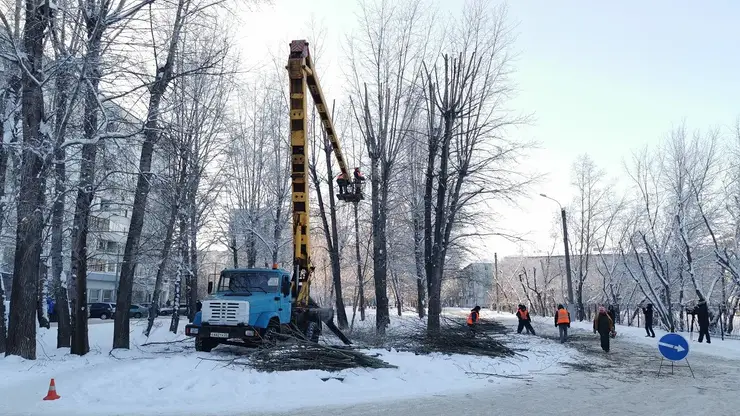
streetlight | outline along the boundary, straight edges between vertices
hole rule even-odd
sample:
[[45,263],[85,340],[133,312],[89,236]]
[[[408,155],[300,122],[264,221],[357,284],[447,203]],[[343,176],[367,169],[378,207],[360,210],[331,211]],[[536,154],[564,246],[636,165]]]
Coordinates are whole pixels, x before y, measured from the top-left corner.
[[557,203],[561,210],[562,225],[563,231],[564,250],[565,256],[566,276],[567,280],[568,298],[568,303],[572,305],[574,303],[573,294],[572,279],[570,261],[568,239],[567,225],[566,218],[566,212],[562,205],[556,200],[550,197],[543,193],[540,194],[540,196],[547,199],[551,200]]

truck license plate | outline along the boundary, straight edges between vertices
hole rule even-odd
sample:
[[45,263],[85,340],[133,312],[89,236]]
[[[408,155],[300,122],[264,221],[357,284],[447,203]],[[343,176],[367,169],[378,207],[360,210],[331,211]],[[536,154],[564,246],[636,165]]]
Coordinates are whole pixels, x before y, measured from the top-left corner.
[[216,338],[228,338],[228,333],[213,332],[209,334],[211,335],[209,336]]

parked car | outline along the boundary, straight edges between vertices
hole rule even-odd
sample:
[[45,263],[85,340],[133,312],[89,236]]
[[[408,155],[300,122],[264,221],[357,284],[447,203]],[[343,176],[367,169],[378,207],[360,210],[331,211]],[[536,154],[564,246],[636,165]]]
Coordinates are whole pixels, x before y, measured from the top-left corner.
[[89,318],[99,318],[103,320],[109,319],[114,317],[115,311],[115,303],[92,303],[88,304]]
[[[159,309],[159,316],[171,316],[173,312],[173,308],[171,306],[167,306]],[[178,314],[181,316],[187,316],[187,305],[183,304],[182,303],[178,309]]]
[[148,309],[140,305],[132,304],[129,310],[129,317],[132,318],[139,318],[148,317]]

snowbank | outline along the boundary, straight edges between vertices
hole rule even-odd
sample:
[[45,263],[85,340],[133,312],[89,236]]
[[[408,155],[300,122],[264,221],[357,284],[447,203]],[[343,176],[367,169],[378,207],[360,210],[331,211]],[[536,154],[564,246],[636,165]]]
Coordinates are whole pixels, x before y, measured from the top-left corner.
[[[38,338],[38,360],[29,362],[16,357],[0,358],[0,414],[25,415],[132,415],[155,414],[161,415],[244,414],[256,411],[283,411],[307,406],[340,405],[426,396],[446,392],[465,392],[493,385],[505,385],[522,381],[505,376],[519,376],[537,373],[558,374],[562,372],[559,362],[577,360],[576,352],[538,337],[511,335],[511,341],[518,348],[526,348],[522,356],[509,359],[494,359],[470,356],[432,354],[424,356],[394,351],[370,350],[399,369],[355,369],[332,373],[318,371],[259,373],[245,366],[207,360],[212,359],[238,358],[240,349],[235,347],[219,347],[209,354],[194,352],[192,339],[167,332],[169,319],[160,319],[148,341],[142,334],[144,322],[137,322],[131,333],[132,349],[127,351],[118,350],[111,352],[113,322],[89,326],[91,353],[83,357],[69,355],[68,350],[55,348],[56,329],[41,330]],[[51,377],[55,379],[60,401],[43,402]],[[374,325],[374,320],[369,319],[355,326]],[[446,311],[451,314],[467,313],[462,311]],[[148,342],[173,343],[144,345]]]

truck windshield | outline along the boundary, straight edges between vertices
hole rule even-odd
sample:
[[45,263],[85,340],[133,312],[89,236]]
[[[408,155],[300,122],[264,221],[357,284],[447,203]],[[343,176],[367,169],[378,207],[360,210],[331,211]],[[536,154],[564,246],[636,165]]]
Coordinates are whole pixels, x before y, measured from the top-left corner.
[[274,273],[259,271],[222,271],[218,289],[219,292],[229,292],[249,295],[253,292],[276,292],[280,282],[279,275]]

